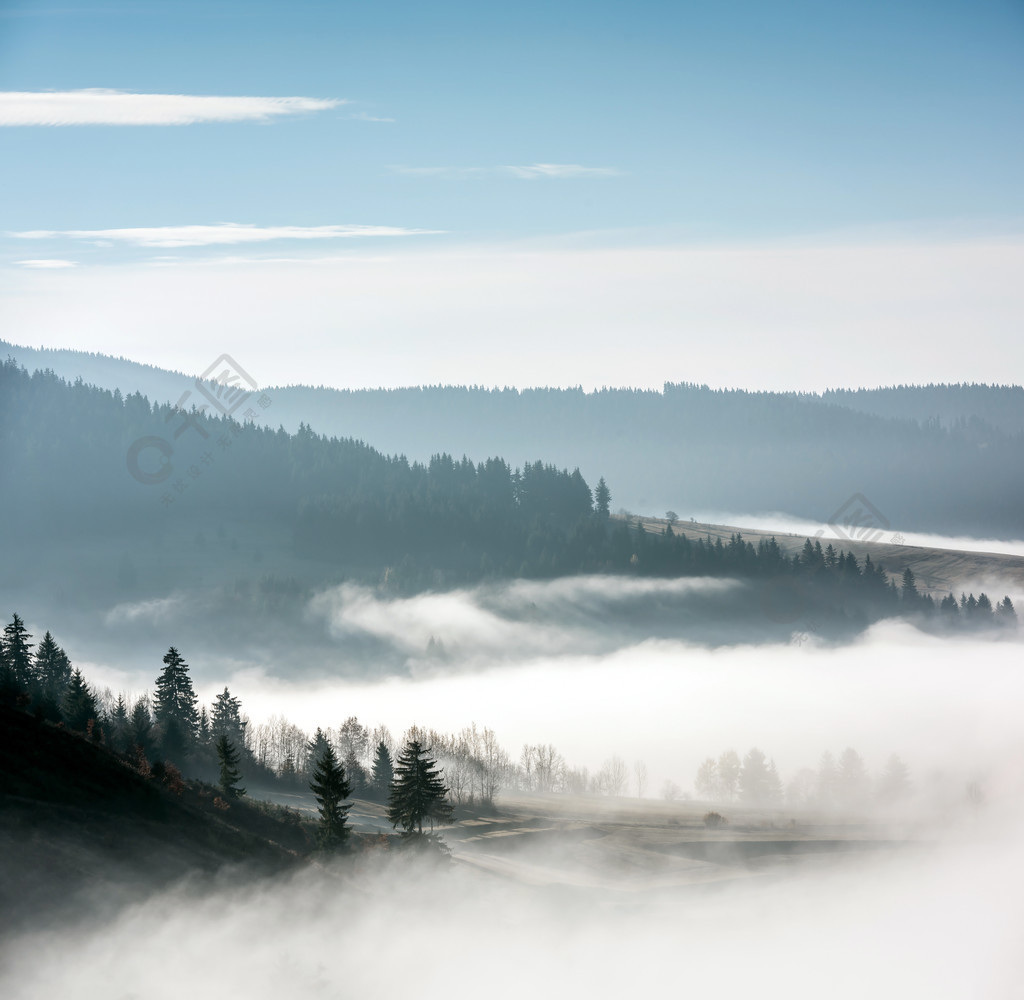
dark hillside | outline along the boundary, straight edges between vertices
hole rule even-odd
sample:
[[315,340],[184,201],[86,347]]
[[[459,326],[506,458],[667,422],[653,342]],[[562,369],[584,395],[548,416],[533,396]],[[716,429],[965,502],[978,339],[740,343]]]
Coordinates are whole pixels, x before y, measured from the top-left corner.
[[42,913],[71,916],[87,908],[113,907],[149,890],[186,877],[209,879],[230,868],[239,870],[238,879],[280,871],[299,862],[312,845],[304,827],[280,810],[266,810],[253,803],[235,802],[226,812],[214,806],[215,789],[186,782],[177,794],[172,785],[143,776],[120,757],[82,737],[10,708],[0,707],[0,922],[12,928]]

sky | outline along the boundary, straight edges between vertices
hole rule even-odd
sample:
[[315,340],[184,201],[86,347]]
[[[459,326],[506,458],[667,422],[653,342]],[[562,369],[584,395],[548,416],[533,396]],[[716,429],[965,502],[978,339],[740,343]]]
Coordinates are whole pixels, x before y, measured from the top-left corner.
[[1024,8],[1015,0],[873,2],[587,3],[136,3],[107,6],[0,1],[0,324],[13,343],[107,352],[194,373],[228,351],[263,384],[320,383],[342,387],[444,383],[655,386],[681,380],[750,388],[801,389],[934,381],[1021,381],[1024,250]]

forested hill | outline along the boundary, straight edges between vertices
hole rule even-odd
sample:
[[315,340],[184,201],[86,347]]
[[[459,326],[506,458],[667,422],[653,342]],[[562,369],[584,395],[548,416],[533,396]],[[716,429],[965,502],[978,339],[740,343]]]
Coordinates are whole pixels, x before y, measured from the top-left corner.
[[1017,385],[964,384],[903,385],[871,389],[834,389],[823,393],[821,398],[825,401],[856,410],[881,416],[913,420],[923,424],[934,423],[944,427],[971,426],[978,430],[978,424],[983,423],[1009,434],[1024,433],[1024,387]]
[[[663,390],[495,389],[450,386],[350,391],[305,387],[268,388],[261,421],[296,433],[302,424],[321,434],[365,441],[385,454],[403,454],[424,464],[439,451],[480,461],[499,453],[515,465],[539,456],[559,467],[578,468],[591,485],[603,474],[614,489],[614,507],[652,515],[672,509],[685,518],[721,510],[747,514],[774,510],[825,524],[854,493],[867,497],[893,529],[1003,537],[1024,537],[1024,508],[1015,500],[1024,494],[1024,388],[985,386],[902,386],[873,390],[834,390],[821,395],[714,390],[690,383],[667,383]],[[116,359],[58,351],[34,351],[0,344],[0,349],[29,367],[47,367],[73,380],[77,375],[128,395],[140,388],[154,400],[173,401],[195,384],[187,377]]]
[[257,525],[256,537],[288,536],[290,556],[324,561],[342,573],[375,580],[386,570],[393,585],[409,588],[478,579],[482,575],[550,575],[584,568],[566,555],[567,538],[580,524],[594,526],[594,496],[581,475],[534,460],[515,470],[498,457],[477,464],[440,453],[426,463],[409,462],[404,456],[386,456],[358,440],[320,437],[303,424],[295,435],[191,408],[153,405],[138,393],[127,397],[78,382],[71,385],[52,373],[28,372],[10,360],[0,367],[0,449],[3,453],[0,513],[19,543],[36,552],[33,564],[17,571],[30,573],[55,548],[103,538],[127,552],[156,535],[214,532],[241,521]]

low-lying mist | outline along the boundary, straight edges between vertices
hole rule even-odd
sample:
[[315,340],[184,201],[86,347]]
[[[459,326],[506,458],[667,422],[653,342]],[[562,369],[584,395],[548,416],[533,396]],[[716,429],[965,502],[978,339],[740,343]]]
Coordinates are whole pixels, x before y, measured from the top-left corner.
[[[152,687],[168,645],[180,648],[205,705],[228,685],[254,726],[281,715],[305,729],[340,727],[350,716],[400,735],[414,724],[446,733],[474,723],[489,727],[514,759],[523,745],[553,744],[568,766],[597,772],[614,757],[631,777],[615,796],[506,794],[451,831],[452,863],[438,867],[378,846],[327,868],[317,861],[293,875],[268,877],[239,867],[159,890],[126,892],[97,859],[83,897],[61,925],[19,931],[0,946],[0,995],[17,1000],[48,995],[156,999],[194,995],[303,996],[455,995],[616,997],[671,992],[787,998],[1009,997],[1022,980],[1024,860],[1020,803],[1024,794],[1021,641],[1013,629],[933,635],[895,618],[858,630],[844,641],[827,635],[808,607],[765,600],[757,585],[727,580],[631,580],[580,577],[546,582],[519,582],[401,598],[349,584],[322,591],[298,609],[296,629],[240,647],[206,647],[188,625],[202,601],[195,593],[112,610],[94,629],[105,638],[98,656],[88,657],[88,631],[75,635],[68,651],[92,683],[137,694]],[[733,748],[741,756],[755,746],[774,764],[785,787],[831,754],[854,747],[875,779],[894,753],[908,766],[911,793],[902,810],[882,809],[873,795],[854,814],[776,800],[769,808],[723,805],[724,827],[705,829],[705,802],[656,801],[663,787],[692,795],[700,763]],[[725,613],[741,601],[775,627],[763,642]],[[744,845],[734,857],[701,853],[720,843]],[[715,642],[700,641],[702,624],[719,615]],[[647,778],[643,800],[630,775],[642,760]],[[357,830],[388,829],[381,815],[367,823],[365,808]]]
[[[846,643],[824,640],[808,613],[778,625],[778,640],[756,644],[737,630],[737,643],[710,646],[686,639],[691,622],[748,586],[729,580],[627,580],[585,577],[545,582],[525,582],[391,600],[370,589],[346,585],[321,593],[306,606],[303,628],[323,634],[329,650],[316,658],[283,635],[274,646],[248,655],[212,654],[178,639],[174,623],[153,619],[148,642],[131,644],[131,667],[99,660],[80,664],[97,686],[137,693],[152,686],[168,644],[175,644],[189,664],[204,704],[227,685],[254,724],[280,715],[308,730],[338,726],[353,714],[370,727],[383,723],[398,735],[414,724],[454,733],[473,722],[490,727],[515,757],[523,744],[554,744],[570,765],[596,770],[611,755],[647,763],[653,793],[668,779],[689,790],[699,761],[733,747],[741,754],[754,745],[775,761],[785,783],[802,767],[814,767],[823,751],[855,747],[875,774],[893,752],[908,763],[918,787],[940,774],[959,784],[981,773],[997,773],[1022,745],[1017,708],[1024,700],[1018,633],[933,637],[898,619],[882,621]],[[386,669],[357,669],[369,643],[383,652]]]
[[1024,863],[1019,840],[987,828],[953,842],[859,858],[841,858],[789,875],[736,872],[736,879],[712,889],[612,892],[535,887],[481,876],[457,864],[436,870],[398,862],[348,866],[343,874],[317,867],[290,878],[249,883],[243,871],[226,871],[213,884],[190,884],[159,893],[103,921],[25,934],[4,943],[0,991],[10,1000],[57,996],[160,1000],[185,996],[306,997],[371,997],[383,995],[521,997],[685,995],[782,998],[1001,998],[1017,995],[1024,967],[1018,946],[1024,931],[1019,901]]

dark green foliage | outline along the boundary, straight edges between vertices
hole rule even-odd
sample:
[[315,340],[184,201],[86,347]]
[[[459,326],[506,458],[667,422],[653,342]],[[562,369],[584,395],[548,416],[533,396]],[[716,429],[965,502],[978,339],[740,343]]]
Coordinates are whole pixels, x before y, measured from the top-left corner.
[[435,823],[445,823],[451,819],[452,809],[440,770],[436,768],[436,762],[417,740],[410,740],[399,756],[388,802],[387,817],[395,828],[402,827],[403,836],[422,835],[424,821],[428,822],[432,831]]
[[330,746],[328,739],[320,727],[317,727],[315,733],[306,744],[307,772],[311,773],[325,752]]
[[209,747],[212,737],[210,718],[204,705],[200,710],[196,741],[197,748],[201,750],[205,750]]
[[148,697],[144,696],[135,702],[130,715],[126,738],[129,748],[136,747],[140,749],[144,757],[148,758],[152,755],[154,748],[152,725],[152,718],[149,705]]
[[[28,545],[59,544],[61,530],[77,541],[85,533],[114,534],[124,546],[151,536],[155,508],[171,538],[200,513],[216,529],[230,517],[239,495],[247,496],[247,513],[255,525],[285,526],[296,554],[309,560],[309,573],[383,585],[390,594],[449,588],[485,579],[595,573],[667,577],[705,575],[806,581],[812,593],[805,610],[828,628],[858,628],[888,614],[930,614],[930,598],[904,601],[882,567],[813,541],[793,560],[771,539],[752,545],[737,534],[726,543],[649,525],[642,531],[605,516],[611,495],[602,479],[593,495],[580,471],[534,460],[515,469],[499,457],[478,463],[441,453],[424,464],[381,454],[360,441],[320,436],[303,423],[297,434],[154,405],[138,394],[126,397],[6,363],[0,366],[0,396],[11,419],[0,428],[0,445],[11,473],[4,492]],[[845,454],[838,430],[871,447],[872,461],[927,478],[930,468],[960,462],[966,470],[956,481],[989,483],[992,498],[1020,496],[1011,486],[1024,474],[1023,440],[994,438],[981,450],[962,427],[912,428],[896,446],[892,423],[799,397],[714,391],[695,385],[667,385],[663,392],[471,391],[439,388],[380,395],[382,405],[402,398],[417,413],[454,400],[478,413],[501,410],[507,427],[528,416],[547,434],[575,420],[604,451],[619,438],[623,413],[653,433],[664,427],[671,441],[700,442],[698,460],[680,464],[688,503],[701,504],[700,490],[715,482],[731,496],[747,498],[752,484],[778,475],[778,441],[813,432],[827,439],[827,454]],[[217,470],[186,501],[175,499],[173,483],[146,487],[127,473],[124,460],[129,444],[152,434],[174,441],[174,476],[179,476],[216,443]],[[307,581],[267,578],[234,594],[266,610],[299,609]],[[835,481],[850,482],[851,470],[831,478],[805,455],[799,467],[814,470],[797,506],[811,505],[819,517],[836,504]],[[180,715],[170,741],[192,751],[199,718]],[[894,520],[900,513],[869,479],[855,479]],[[715,435],[744,435],[743,461],[733,460]],[[991,517],[1020,518],[1019,506],[1002,501]],[[949,491],[919,487],[913,492],[946,502]],[[761,505],[799,512],[775,493]],[[206,437],[193,429],[174,435],[186,419],[202,424]],[[160,691],[155,702],[162,736],[167,734]],[[139,591],[147,588],[147,566],[137,565]],[[160,592],[184,582],[173,576],[159,581]],[[647,462],[660,476],[672,461]],[[588,467],[607,468],[600,455],[590,455]],[[719,412],[730,415],[721,428],[712,417]],[[332,396],[341,407],[352,394]],[[685,427],[700,427],[700,434],[680,433]],[[12,673],[0,663],[0,679]],[[241,750],[245,740],[229,733]]]
[[318,831],[318,844],[323,851],[334,851],[344,847],[348,839],[347,814],[352,804],[343,802],[349,797],[351,791],[342,765],[339,761],[332,746],[328,742],[317,760],[310,785],[317,802],[320,819]]
[[161,730],[165,756],[178,760],[193,745],[198,729],[197,700],[188,671],[188,666],[173,645],[163,657],[165,667],[157,679],[153,710],[156,721]]
[[901,591],[901,600],[903,605],[906,610],[915,610],[920,604],[921,596],[916,586],[916,580],[912,570],[908,567],[903,571]]
[[385,743],[381,741],[376,748],[374,756],[371,781],[372,789],[377,797],[387,797],[394,777],[394,769],[392,757],[390,751]]
[[354,749],[350,747],[346,754],[343,762],[345,773],[347,777],[352,795],[361,796],[369,787],[369,776],[357,757]]
[[118,699],[111,711],[108,721],[108,739],[111,746],[120,753],[126,753],[130,745],[128,739],[130,722],[127,705],[123,694],[119,694]]
[[65,692],[61,707],[62,715],[69,729],[85,732],[89,723],[97,721],[97,708],[94,695],[90,687],[83,677],[80,671],[76,668],[73,672],[68,686]]
[[600,518],[607,519],[610,514],[611,493],[605,481],[604,477],[600,477],[594,493],[594,503],[595,511]]
[[[240,702],[238,698],[231,696],[226,686],[222,693],[216,696],[212,714],[209,721],[209,730],[212,737],[227,736],[235,746],[241,749],[245,748],[245,730],[248,722],[241,719]],[[202,727],[202,718],[200,715],[196,731],[201,733]]]
[[37,647],[35,655],[35,677],[40,689],[40,694],[59,703],[71,679],[72,668],[66,653],[55,641],[48,630]]
[[194,741],[185,726],[175,717],[169,717],[160,728],[158,743],[161,756],[166,760],[174,762],[182,762],[189,756],[194,745]]
[[1017,615],[1013,604],[1009,596],[1005,596],[1003,600],[997,605],[995,616],[997,622],[1001,625],[1008,627],[1017,627]]
[[34,685],[36,675],[31,650],[33,645],[28,641],[32,638],[19,615],[14,613],[11,621],[4,629],[2,641],[2,657],[0,657],[0,689],[11,692],[29,692]]
[[221,790],[226,798],[237,798],[245,795],[245,789],[239,786],[242,776],[238,766],[240,758],[238,751],[225,734],[221,734],[216,741],[216,749],[219,765],[219,782]]

